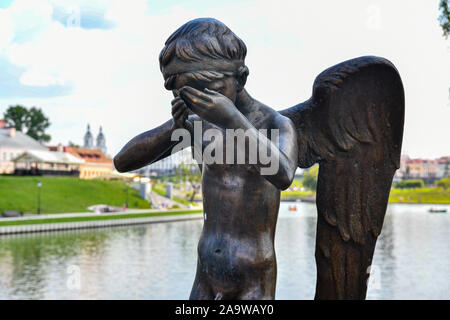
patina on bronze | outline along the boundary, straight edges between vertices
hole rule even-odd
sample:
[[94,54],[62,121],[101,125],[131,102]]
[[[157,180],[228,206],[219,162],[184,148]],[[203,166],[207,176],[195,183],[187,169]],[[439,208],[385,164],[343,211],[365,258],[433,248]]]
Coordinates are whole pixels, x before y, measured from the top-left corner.
[[[297,165],[305,169],[316,163],[320,164],[317,194],[318,217],[316,251],[317,273],[316,299],[365,299],[369,271],[377,237],[381,231],[393,174],[398,167],[403,132],[404,98],[402,83],[397,70],[388,60],[376,57],[363,57],[347,61],[326,70],[315,79],[312,97],[307,101],[279,113],[251,97],[244,87],[249,71],[245,64],[246,46],[229,28],[215,19],[205,18],[190,21],[181,27],[169,37],[160,55],[160,66],[164,77],[166,89],[173,91],[175,97],[172,102],[172,119],[160,126],[137,136],[127,143],[114,159],[117,170],[123,172],[137,169],[170,155],[177,142],[171,140],[172,132],[178,128],[185,128],[193,134],[193,121],[201,121],[203,129],[245,129],[272,152],[279,154],[279,169],[274,175],[261,175],[261,169],[265,166],[259,161],[255,164],[201,164],[205,219],[198,247],[197,271],[190,299],[275,299],[276,261],[274,247],[274,238],[281,191],[291,184]],[[257,134],[257,129],[279,129],[279,144],[273,144],[268,133],[267,138]],[[200,140],[202,150],[215,141]],[[196,145],[193,137],[191,146]]]

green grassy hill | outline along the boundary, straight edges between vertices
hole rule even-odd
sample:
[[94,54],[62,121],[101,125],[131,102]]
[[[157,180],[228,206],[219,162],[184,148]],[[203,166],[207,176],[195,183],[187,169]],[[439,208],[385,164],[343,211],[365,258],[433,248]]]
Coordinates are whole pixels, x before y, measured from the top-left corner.
[[[96,204],[106,204],[114,206],[122,207],[126,201],[125,183],[120,181],[84,180],[76,178],[62,177],[22,177],[0,176],[0,213],[4,210],[17,210],[27,213],[37,213],[37,208],[38,190],[37,185],[38,181],[42,181],[41,196],[41,213],[88,212],[87,207]],[[150,208],[148,201],[141,199],[137,191],[129,187],[129,208]]]
[[450,189],[445,190],[441,188],[418,188],[416,189],[392,189],[390,193],[389,202],[396,203],[419,203],[442,204],[450,204]]

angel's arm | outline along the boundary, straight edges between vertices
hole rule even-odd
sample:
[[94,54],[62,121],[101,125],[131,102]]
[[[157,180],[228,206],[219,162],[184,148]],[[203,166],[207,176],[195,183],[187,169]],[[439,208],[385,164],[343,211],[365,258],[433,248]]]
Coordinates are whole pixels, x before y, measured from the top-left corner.
[[178,141],[171,141],[172,130],[173,126],[173,118],[162,125],[138,135],[128,142],[114,158],[114,164],[116,169],[120,172],[125,172],[134,170],[164,158],[170,155],[173,147]]
[[119,153],[115,156],[114,161],[115,168],[120,172],[125,172],[135,170],[154,162],[158,161],[171,155],[174,147],[180,142],[176,140],[172,142],[172,134],[175,129],[184,127],[189,130],[193,129],[191,123],[196,116],[188,116],[188,110],[180,98],[175,98],[172,102],[172,114],[173,118],[161,125],[153,129],[143,133],[135,137],[126,144]]
[[249,141],[252,141],[257,144],[258,150],[262,150],[270,155],[270,167],[262,162],[261,156],[258,152],[257,159],[257,163],[253,165],[261,173],[264,178],[281,190],[285,190],[292,184],[297,166],[298,153],[297,136],[295,128],[291,120],[282,116],[277,116],[273,122],[273,129],[278,130],[279,136],[277,141],[273,141],[257,130],[244,115],[237,110],[237,115],[229,128],[238,129],[243,129],[249,137]]
[[[188,108],[201,118],[217,125],[225,129],[240,129],[244,130],[249,143],[256,143],[258,150],[263,150],[266,154],[270,155],[270,167],[268,167],[260,157],[262,155],[258,152],[255,156],[256,160],[255,167],[261,174],[266,179],[278,188],[282,190],[287,189],[291,184],[297,167],[298,151],[296,130],[291,120],[278,114],[274,117],[271,128],[279,130],[279,140],[277,144],[257,130],[249,120],[234,106],[233,102],[223,95],[217,92],[206,89],[202,92],[190,87],[184,87],[180,93]],[[246,157],[250,156],[246,152]]]

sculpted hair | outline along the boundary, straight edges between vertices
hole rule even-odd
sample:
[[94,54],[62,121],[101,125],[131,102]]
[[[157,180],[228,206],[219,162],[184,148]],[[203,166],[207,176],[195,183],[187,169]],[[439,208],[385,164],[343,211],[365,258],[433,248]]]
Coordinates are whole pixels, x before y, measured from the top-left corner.
[[[183,25],[172,34],[167,40],[159,56],[160,68],[167,66],[175,57],[184,62],[199,62],[205,59],[245,60],[247,49],[243,41],[238,37],[223,23],[213,18],[199,18],[188,22]],[[197,70],[199,71],[184,73],[188,76],[201,81],[208,82],[232,75],[233,73],[208,70]],[[165,78],[165,85],[166,89],[171,90],[176,78],[176,74]],[[238,74],[244,73],[248,75],[248,69],[245,65],[236,70]]]
[[183,25],[172,34],[167,40],[160,54],[159,59],[161,67],[166,66],[175,56],[182,61],[187,62],[200,61],[205,58],[215,59],[244,60],[247,52],[244,42],[231,31],[228,27],[218,20],[211,18],[199,18],[188,22]]

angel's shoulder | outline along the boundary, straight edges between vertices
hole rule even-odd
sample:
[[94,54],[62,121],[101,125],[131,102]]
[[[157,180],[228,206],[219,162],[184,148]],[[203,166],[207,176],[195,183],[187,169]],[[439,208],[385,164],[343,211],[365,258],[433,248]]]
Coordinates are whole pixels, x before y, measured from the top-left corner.
[[274,109],[266,105],[262,104],[261,104],[258,109],[258,113],[264,118],[264,121],[269,128],[286,129],[291,130],[289,129],[294,129],[294,126],[292,122],[289,118],[284,116]]

